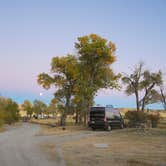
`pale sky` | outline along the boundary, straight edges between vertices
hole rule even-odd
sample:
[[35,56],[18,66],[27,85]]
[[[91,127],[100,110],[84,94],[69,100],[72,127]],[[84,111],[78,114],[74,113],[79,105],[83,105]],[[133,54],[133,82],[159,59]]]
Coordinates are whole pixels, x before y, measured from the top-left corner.
[[[165,74],[166,70],[165,60],[166,62],[166,1],[164,0],[60,0],[0,0],[0,38],[1,36],[0,45],[0,95],[10,97],[20,103],[27,99],[31,100],[40,99],[48,103],[51,98],[54,91],[53,89],[47,91],[37,85],[36,79],[38,74],[42,72],[49,72],[51,60],[53,56],[61,56],[74,52],[74,44],[79,36],[88,35],[91,33],[95,33],[115,43],[117,48],[116,56],[118,61],[113,65],[115,72],[129,72],[131,67],[141,61],[145,61],[147,68],[153,71],[162,70]],[[110,93],[100,92],[96,98],[96,103],[103,104],[112,104],[119,107],[135,107],[134,97],[128,97],[122,92],[111,91]]]

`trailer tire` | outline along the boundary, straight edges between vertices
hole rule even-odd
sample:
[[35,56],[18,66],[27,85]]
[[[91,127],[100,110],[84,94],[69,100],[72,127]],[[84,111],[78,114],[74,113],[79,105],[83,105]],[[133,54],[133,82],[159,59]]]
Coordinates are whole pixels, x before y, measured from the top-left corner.
[[92,127],[92,130],[95,131],[97,129],[94,127]]
[[120,127],[122,130],[124,128],[124,124],[122,123]]
[[107,127],[107,131],[111,131],[112,129],[112,128],[109,124]]

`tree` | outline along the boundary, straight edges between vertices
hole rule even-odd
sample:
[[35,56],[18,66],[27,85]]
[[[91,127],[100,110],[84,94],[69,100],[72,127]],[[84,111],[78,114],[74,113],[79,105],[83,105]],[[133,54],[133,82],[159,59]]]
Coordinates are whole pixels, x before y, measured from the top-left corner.
[[162,103],[164,109],[166,112],[166,95],[164,87],[164,84],[160,84],[159,86],[159,90],[158,91],[154,91],[156,92],[153,94],[153,99],[158,102]]
[[[122,82],[126,85],[126,91],[125,89],[126,94],[130,95],[135,94],[136,100],[137,111],[142,110],[142,111],[144,110],[146,105],[151,104],[157,102],[157,101],[155,98],[157,92],[155,88],[156,86],[160,86],[162,83],[162,75],[161,71],[159,71],[155,73],[151,73],[150,71],[146,70],[143,69],[143,63],[139,63],[134,69],[132,73],[133,74],[127,75],[126,73],[124,77],[123,75]],[[142,95],[142,99],[141,97]]]
[[115,45],[111,42],[107,42],[107,40],[95,34],[91,34],[91,35],[78,38],[78,42],[74,44],[77,54],[76,56],[70,55],[63,57],[53,57],[51,65],[51,74],[43,73],[39,74],[38,79],[38,83],[44,87],[45,89],[49,89],[53,84],[56,88],[56,90],[54,94],[55,98],[59,100],[63,103],[64,109],[61,120],[61,125],[64,125],[67,113],[69,113],[72,107],[71,102],[74,98],[79,99],[79,102],[75,102],[82,108],[81,112],[83,112],[85,122],[86,118],[86,114],[89,107],[93,102],[94,97],[98,90],[102,88],[117,88],[117,81],[120,75],[115,75],[113,71],[110,66],[115,60],[115,49],[116,51]]
[[9,97],[9,99],[2,97],[0,97],[0,117],[4,122],[5,123],[10,124],[15,122],[19,120],[20,114],[19,116],[19,111],[18,104],[11,99]]
[[40,114],[41,116],[44,112],[45,114],[45,112],[47,109],[47,105],[43,102],[39,100],[35,100],[33,103],[33,110],[34,112],[37,116],[38,118]]
[[126,94],[130,95],[134,93],[136,98],[137,111],[141,110],[140,109],[139,102],[139,90],[141,89],[140,86],[140,81],[142,74],[143,63],[139,63],[138,66],[136,66],[132,74],[124,76],[122,79],[122,82],[127,85],[126,90]]
[[166,95],[164,89],[164,87],[162,86],[160,86],[158,91],[154,90],[156,91],[152,92],[152,96],[151,94],[150,99],[153,101],[150,103],[161,103],[162,104],[165,111],[166,111]]
[[52,59],[51,68],[51,75],[44,73],[39,74],[38,79],[38,83],[44,87],[45,89],[49,89],[53,84],[56,88],[56,92],[54,94],[55,98],[61,101],[64,105],[64,110],[61,119],[61,125],[65,125],[65,122],[67,114],[69,111],[70,110],[71,98],[73,94],[74,85],[77,80],[77,73],[78,75],[77,66],[77,60],[74,56],[70,55],[65,56],[67,57],[55,57]]
[[29,100],[25,100],[23,104],[22,105],[23,110],[26,111],[28,117],[29,116],[31,119],[33,112],[33,106]]
[[60,104],[62,107],[63,105],[57,98],[53,98],[50,103],[48,107],[48,113],[54,115],[52,116],[56,116],[58,113],[62,113],[63,112],[59,111]]
[[164,90],[164,87],[162,86],[160,86],[160,100],[163,105],[165,112],[166,110],[166,94]]
[[147,70],[143,72],[143,79],[140,84],[141,86],[142,91],[143,89],[144,94],[143,98],[140,100],[141,110],[143,111],[146,105],[154,103],[158,102],[156,101],[158,100],[154,100],[155,98],[156,93],[157,95],[157,89],[156,91],[155,87],[162,85],[163,82],[162,77],[162,73],[163,72],[159,71],[155,73],[151,73],[151,72]]
[[77,55],[79,60],[80,70],[80,77],[77,83],[77,86],[79,90],[80,95],[77,95],[77,99],[79,96],[81,103],[83,103],[85,109],[84,112],[84,117],[85,115],[84,122],[86,118],[86,114],[89,107],[93,102],[94,97],[95,95],[98,91],[99,90],[103,88],[117,88],[117,81],[120,76],[121,75],[115,75],[112,69],[111,68],[111,64],[115,62],[116,58],[115,59],[115,54],[116,48],[114,43],[110,42],[109,42],[105,39],[95,34],[92,34],[88,36],[79,37],[77,43],[75,43],[75,47],[77,51]]

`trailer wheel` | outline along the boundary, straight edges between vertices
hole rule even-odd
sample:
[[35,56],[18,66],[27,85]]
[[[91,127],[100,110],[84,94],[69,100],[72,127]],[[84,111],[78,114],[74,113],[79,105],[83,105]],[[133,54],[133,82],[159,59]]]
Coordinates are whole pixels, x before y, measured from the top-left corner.
[[109,124],[107,127],[107,131],[111,131],[112,129],[112,128]]
[[92,130],[95,131],[97,129],[94,127],[92,127]]
[[120,127],[122,130],[124,128],[124,124],[122,123]]

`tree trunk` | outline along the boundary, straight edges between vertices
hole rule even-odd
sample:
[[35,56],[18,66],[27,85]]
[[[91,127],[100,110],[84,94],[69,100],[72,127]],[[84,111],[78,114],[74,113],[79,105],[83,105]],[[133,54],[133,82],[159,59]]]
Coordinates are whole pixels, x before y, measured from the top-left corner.
[[149,94],[155,85],[155,83],[152,83],[151,87],[150,85],[148,89],[147,87],[145,90],[145,94],[142,100],[142,109],[140,110],[144,111],[146,103],[146,100]]
[[79,124],[83,124],[82,117],[82,110],[79,114],[78,121],[79,119]]
[[62,115],[61,120],[60,126],[61,124],[61,126],[65,126],[66,125],[66,121],[67,113],[69,110],[70,96],[69,96],[65,98],[67,99],[66,100],[65,109]]
[[87,123],[88,112],[90,105],[90,100],[91,99],[87,100],[86,105],[84,112],[84,124],[86,127]]
[[86,111],[84,111],[84,115],[83,118],[84,116],[83,124],[86,125]]
[[78,124],[78,117],[79,119],[78,115],[79,117],[78,113],[78,109],[76,109],[76,113],[75,120],[75,124]]
[[160,88],[161,96],[162,103],[164,107],[164,108],[166,112],[166,97],[165,96],[162,88]]
[[142,106],[141,111],[144,111],[145,107],[145,102],[147,98],[148,92],[147,90],[145,94],[145,95],[142,100]]
[[66,124],[66,112],[65,110],[61,117],[60,126],[65,126]]
[[138,92],[135,92],[136,98],[137,111],[140,111],[139,102],[139,97]]
[[143,100],[141,111],[143,112],[145,108],[145,100]]

